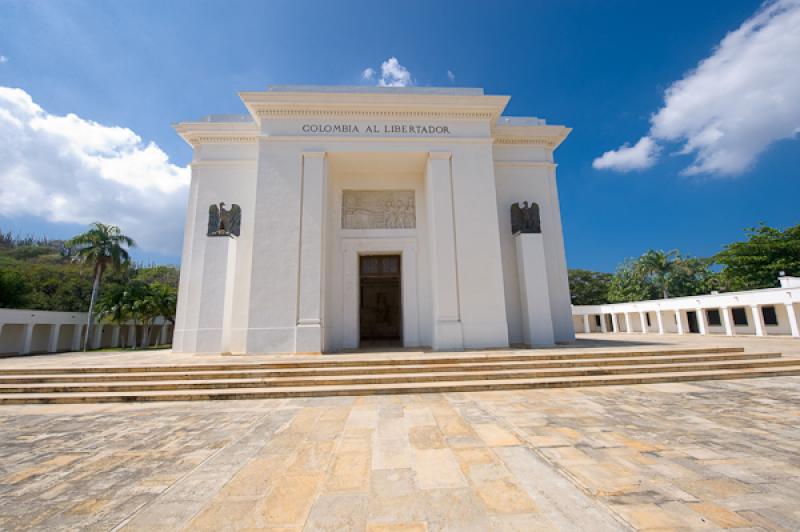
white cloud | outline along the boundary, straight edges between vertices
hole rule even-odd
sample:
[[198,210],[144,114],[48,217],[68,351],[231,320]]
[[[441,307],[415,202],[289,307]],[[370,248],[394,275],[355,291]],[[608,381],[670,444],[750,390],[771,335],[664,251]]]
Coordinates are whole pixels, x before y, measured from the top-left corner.
[[[774,142],[795,137],[800,133],[800,69],[797,62],[800,57],[800,0],[778,0],[766,3],[737,29],[726,35],[710,56],[699,63],[697,67],[666,89],[664,106],[652,116],[650,132],[645,138],[682,144],[679,154],[693,155],[694,161],[684,170],[686,174],[736,175],[750,168],[765,149]],[[593,162],[595,167],[628,170],[636,168],[630,165],[630,151],[641,145],[640,140],[632,149],[624,145],[620,150],[607,152]],[[613,157],[627,150],[628,157]]]
[[[379,76],[377,78],[377,85],[384,87],[403,87],[414,84],[411,74],[403,65],[401,65],[396,57],[391,57],[381,64]],[[375,69],[368,67],[361,72],[361,79],[367,81],[373,81],[378,73]]]
[[597,169],[613,169],[624,172],[645,169],[653,165],[657,159],[659,148],[650,137],[644,136],[635,145],[631,147],[627,143],[618,149],[605,152],[604,154],[593,161],[593,167]]
[[455,82],[455,75],[451,70],[447,70],[447,75],[448,79],[451,83],[454,82]]
[[391,57],[381,64],[381,77],[378,82],[379,86],[392,87],[404,87],[410,85],[412,81],[410,72],[394,57]]
[[6,63],[8,62],[8,58],[6,56],[2,55],[0,55],[0,64]]
[[50,221],[86,224],[96,221],[118,225],[145,249],[170,254],[179,254],[190,169],[171,164],[166,153],[154,143],[146,143],[129,128],[102,125],[70,113],[64,116],[50,114],[35,103],[29,94],[21,89],[0,87],[0,215],[8,217],[34,215]]

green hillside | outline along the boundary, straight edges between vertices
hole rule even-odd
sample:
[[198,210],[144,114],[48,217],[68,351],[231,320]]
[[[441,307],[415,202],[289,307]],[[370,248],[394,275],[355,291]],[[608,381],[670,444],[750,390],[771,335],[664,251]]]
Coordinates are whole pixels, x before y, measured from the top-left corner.
[[[64,241],[32,238],[23,238],[0,232],[0,307],[63,311],[84,311],[88,309],[91,292],[93,271],[91,267],[73,262]],[[133,280],[149,283],[159,282],[177,289],[179,270],[172,266],[147,266],[135,264],[120,273],[107,271],[100,291],[112,291],[115,285],[126,285]]]

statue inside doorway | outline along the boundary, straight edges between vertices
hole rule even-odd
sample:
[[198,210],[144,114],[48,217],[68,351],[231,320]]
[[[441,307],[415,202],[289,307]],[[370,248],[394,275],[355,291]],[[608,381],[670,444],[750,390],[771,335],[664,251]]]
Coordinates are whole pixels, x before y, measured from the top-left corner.
[[541,227],[539,207],[537,203],[533,202],[529,206],[527,201],[524,201],[522,207],[518,202],[511,204],[511,218],[512,234],[521,233],[541,233]]
[[209,206],[208,236],[240,236],[241,209],[238,204],[233,204],[229,210],[224,208],[225,203],[220,201],[219,206],[213,204]]

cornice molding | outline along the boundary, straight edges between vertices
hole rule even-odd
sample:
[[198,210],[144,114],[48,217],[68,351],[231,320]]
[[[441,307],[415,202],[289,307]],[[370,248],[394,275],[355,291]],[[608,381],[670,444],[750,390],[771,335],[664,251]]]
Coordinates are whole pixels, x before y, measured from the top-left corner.
[[239,92],[241,99],[252,115],[258,120],[265,118],[332,117],[343,117],[367,119],[438,119],[497,120],[509,101],[509,96],[483,95],[456,95],[389,92],[380,93],[364,92],[343,93],[294,91],[278,92],[266,91],[264,92]]
[[492,120],[497,114],[487,111],[468,111],[404,110],[374,110],[364,109],[360,110],[352,109],[308,108],[298,109],[276,108],[260,108],[256,107],[255,113],[258,118],[303,118],[312,117],[335,118],[370,119],[436,119],[459,120]]
[[259,136],[257,135],[188,135],[184,137],[189,144],[196,148],[198,146],[202,144],[253,144],[258,142]]
[[523,168],[536,168],[555,169],[558,165],[552,162],[540,161],[509,161],[495,160],[494,163],[496,167]]
[[376,143],[414,143],[437,144],[462,144],[466,143],[483,144],[492,144],[492,139],[488,137],[449,137],[445,138],[431,137],[389,136],[367,136],[307,135],[303,136],[291,135],[263,135],[259,137],[261,141],[270,142],[300,142],[314,145],[318,145],[333,142]]
[[554,149],[563,141],[563,137],[495,137],[494,142],[500,145],[519,145],[538,146],[545,147],[549,149]]
[[200,159],[202,160],[195,160],[190,163],[190,167],[220,166],[231,165],[256,165],[259,161],[256,159],[212,159],[206,160]]

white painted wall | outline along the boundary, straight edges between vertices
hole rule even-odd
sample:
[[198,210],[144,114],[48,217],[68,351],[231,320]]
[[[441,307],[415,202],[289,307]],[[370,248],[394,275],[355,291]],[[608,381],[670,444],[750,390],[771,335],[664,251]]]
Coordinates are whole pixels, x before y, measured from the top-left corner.
[[[58,352],[79,350],[82,346],[83,333],[88,316],[85,312],[66,312],[0,308],[0,355]],[[126,327],[105,323],[93,325],[93,331],[90,341],[90,348],[109,347],[117,347],[114,342],[115,336],[114,331]],[[151,326],[154,342],[159,338],[163,327],[167,327],[166,343],[171,341],[172,326],[162,318],[157,318]]]
[[[552,148],[530,143],[508,144],[503,143],[494,145],[495,173],[497,177],[497,195],[500,218],[500,240],[503,253],[504,278],[510,342],[515,343],[522,342],[521,308],[519,303],[515,254],[510,225],[510,208],[513,203],[525,201],[534,202],[539,205],[546,257],[552,321],[556,343],[574,340],[574,333],[561,220]],[[521,135],[541,131],[544,127],[531,127],[507,125],[497,129],[508,135]],[[551,136],[559,133],[554,126]]]
[[[554,336],[559,342],[573,339],[572,326],[552,151],[566,136],[568,129],[543,125],[543,121],[511,119],[494,126],[508,98],[482,95],[482,91],[329,91],[304,89],[241,93],[253,121],[186,123],[175,127],[195,149],[183,256],[175,348],[178,352],[212,352],[215,341],[197,343],[205,335],[202,316],[213,316],[217,299],[220,313],[226,296],[209,283],[206,230],[208,205],[221,201],[240,204],[243,215],[241,235],[236,242],[235,276],[232,283],[230,349],[238,353],[325,351],[355,348],[358,343],[358,254],[395,253],[402,255],[403,328],[405,345],[443,348],[503,347],[522,340],[520,295],[509,218],[510,203],[535,200],[541,207],[549,305]],[[342,190],[414,190],[416,205],[416,228],[400,230],[342,230],[340,225]],[[384,131],[384,126],[425,124],[448,128],[448,135],[438,136],[397,133],[365,134],[368,126]],[[357,125],[361,132],[311,133],[303,125],[329,123]],[[498,135],[506,137],[503,148],[492,148]]]
[[[602,305],[572,306],[573,324],[578,331],[585,332],[583,324],[583,316],[588,315],[592,326],[590,332],[600,332],[594,325],[595,316],[600,316],[604,321],[609,316],[616,316],[621,326],[620,331],[624,331],[624,314],[630,312],[633,332],[657,333],[659,329],[657,315],[661,316],[664,333],[681,334],[689,334],[688,317],[686,312],[695,311],[706,327],[698,323],[701,334],[728,334],[725,324],[725,312],[729,313],[731,334],[758,335],[755,318],[762,319],[761,335],[779,335],[800,337],[800,325],[798,321],[800,305],[800,283],[794,284],[794,278],[781,278],[783,286],[778,288],[704,295],[645,301]],[[769,306],[775,307],[778,325],[763,325],[763,308]],[[747,325],[734,325],[731,311],[735,308],[744,308],[747,318]],[[721,319],[721,325],[711,325],[708,321],[707,314],[709,310],[719,310]],[[641,312],[649,313],[651,317],[651,326],[643,329],[641,321],[635,318]],[[676,311],[680,317],[682,327],[678,327],[676,320]]]
[[[326,266],[326,349],[332,351],[358,347],[358,254],[401,254],[403,307],[404,345],[410,347],[432,345],[430,282],[430,266],[428,260],[428,226],[425,206],[427,201],[424,184],[424,173],[428,154],[424,152],[399,153],[391,151],[372,153],[363,153],[338,150],[329,152],[328,161],[328,200]],[[375,230],[351,230],[341,228],[343,190],[414,190],[417,226],[413,229]]]

